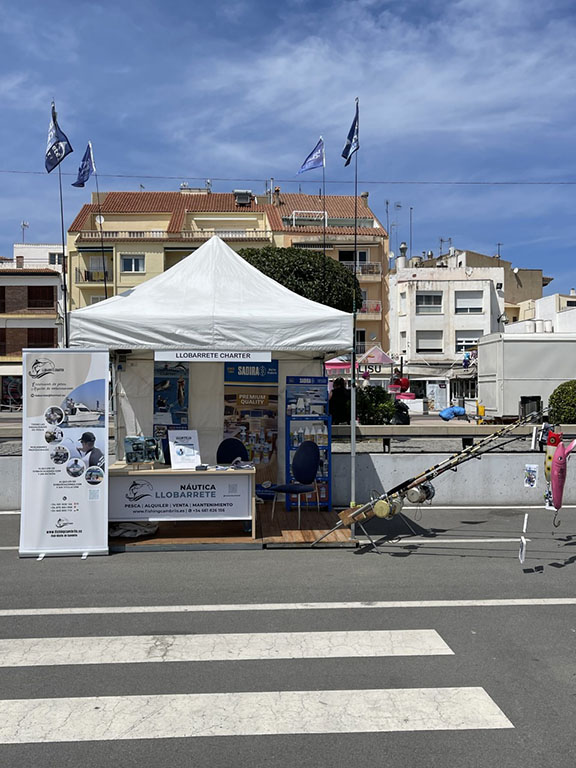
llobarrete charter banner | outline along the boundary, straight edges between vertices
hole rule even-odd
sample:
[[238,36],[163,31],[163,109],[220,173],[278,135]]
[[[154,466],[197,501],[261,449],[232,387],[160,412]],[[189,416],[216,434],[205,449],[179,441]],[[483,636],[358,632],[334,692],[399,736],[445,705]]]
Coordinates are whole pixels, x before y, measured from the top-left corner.
[[19,556],[108,554],[108,414],[109,350],[33,349],[23,351],[23,418],[21,530]]

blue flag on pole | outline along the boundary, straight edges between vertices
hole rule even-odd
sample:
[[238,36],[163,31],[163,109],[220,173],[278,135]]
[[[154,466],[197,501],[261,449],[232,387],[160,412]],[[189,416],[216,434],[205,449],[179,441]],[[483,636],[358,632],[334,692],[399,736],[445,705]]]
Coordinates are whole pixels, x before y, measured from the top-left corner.
[[321,137],[315,147],[305,160],[298,172],[298,174],[303,173],[303,172],[324,166],[325,162],[324,147],[323,138]]
[[72,186],[83,188],[91,175],[96,171],[93,156],[91,143],[89,142],[86,150],[83,156],[78,172],[78,176],[76,181],[72,183]]
[[65,134],[61,130],[57,121],[57,115],[54,102],[52,102],[51,109],[51,119],[48,136],[45,158],[45,169],[49,173],[60,164],[65,157],[73,151],[69,141]]
[[342,156],[346,161],[344,166],[348,166],[354,153],[359,149],[359,103],[357,97],[356,102],[356,107],[355,116],[352,125],[348,134],[345,146],[342,152]]

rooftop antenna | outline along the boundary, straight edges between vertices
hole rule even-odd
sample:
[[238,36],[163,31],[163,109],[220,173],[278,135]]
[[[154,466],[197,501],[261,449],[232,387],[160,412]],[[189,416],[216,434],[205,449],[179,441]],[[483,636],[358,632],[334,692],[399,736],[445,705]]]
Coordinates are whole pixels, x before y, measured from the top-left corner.
[[504,244],[499,242],[497,244],[497,257],[499,260],[501,255],[500,248],[500,247]]
[[25,230],[30,227],[28,222],[23,220],[20,225],[22,230],[22,243],[26,242],[25,241]]
[[452,245],[452,239],[451,237],[444,239],[440,237],[439,239],[440,243],[440,255],[442,255],[443,251],[443,247],[444,243],[448,243],[449,247],[453,246]]
[[139,185],[140,191],[141,191],[145,190],[145,186],[144,185],[140,183]]

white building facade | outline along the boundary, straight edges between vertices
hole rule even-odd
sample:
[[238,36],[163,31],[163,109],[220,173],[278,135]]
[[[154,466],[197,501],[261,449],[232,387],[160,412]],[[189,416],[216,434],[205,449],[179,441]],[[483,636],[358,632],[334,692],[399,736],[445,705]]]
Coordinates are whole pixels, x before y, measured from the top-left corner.
[[479,339],[502,328],[504,313],[504,270],[499,267],[420,267],[414,259],[410,267],[401,256],[397,260],[395,273],[390,274],[390,351],[395,360],[402,361],[403,372],[410,378],[410,390],[419,398],[427,398],[429,411],[438,411],[453,402],[466,405],[466,401],[476,404],[476,355]]

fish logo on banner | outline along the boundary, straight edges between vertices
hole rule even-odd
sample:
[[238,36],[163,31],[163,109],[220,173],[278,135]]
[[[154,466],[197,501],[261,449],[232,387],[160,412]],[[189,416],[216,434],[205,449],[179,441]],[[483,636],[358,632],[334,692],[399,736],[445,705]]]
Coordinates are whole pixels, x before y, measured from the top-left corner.
[[50,374],[54,374],[56,370],[54,362],[49,359],[37,359],[32,365],[28,375],[34,379],[38,379]]
[[144,497],[152,495],[153,488],[152,484],[147,481],[141,480],[134,480],[131,484],[125,496],[128,501],[138,501]]

